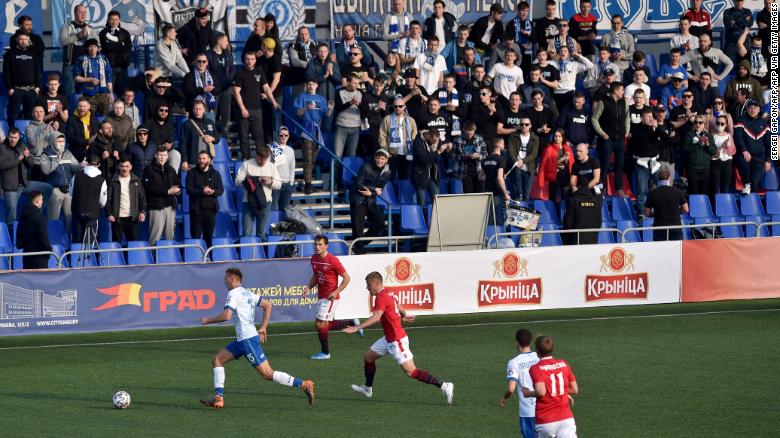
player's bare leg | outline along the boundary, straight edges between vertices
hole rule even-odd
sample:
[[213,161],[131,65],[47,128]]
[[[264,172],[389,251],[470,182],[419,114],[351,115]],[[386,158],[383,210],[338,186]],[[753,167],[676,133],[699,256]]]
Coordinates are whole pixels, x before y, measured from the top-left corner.
[[310,405],[314,403],[315,394],[314,391],[314,382],[310,380],[302,380],[294,377],[284,372],[278,371],[274,371],[271,367],[269,361],[266,360],[255,368],[262,378],[266,380],[273,381],[282,385],[301,388],[301,389],[306,395]]
[[454,392],[454,384],[450,382],[444,382],[427,371],[416,367],[412,358],[402,364],[400,365],[403,371],[410,377],[427,384],[434,385],[440,388],[448,404],[452,404]]
[[365,385],[351,385],[352,390],[362,394],[369,398],[372,397],[372,390],[373,382],[376,371],[376,365],[375,363],[378,358],[377,353],[369,349],[364,355],[364,363]]
[[224,406],[224,384],[225,378],[224,365],[230,361],[234,360],[234,356],[224,348],[216,354],[212,360],[214,378],[215,394],[213,398],[206,400],[199,400],[204,405],[219,409]]

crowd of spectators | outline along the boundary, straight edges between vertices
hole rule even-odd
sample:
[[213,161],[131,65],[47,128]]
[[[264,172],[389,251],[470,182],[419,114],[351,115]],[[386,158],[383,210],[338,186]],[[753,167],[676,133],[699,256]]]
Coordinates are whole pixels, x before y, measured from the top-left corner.
[[[64,217],[78,241],[81,215],[95,216],[94,206],[79,198],[82,173],[103,183],[107,199],[98,207],[113,225],[113,239],[133,240],[140,222],[150,221],[149,243],[173,238],[177,204],[187,192],[192,235],[210,242],[225,176],[243,189],[242,234],[264,236],[270,211],[288,206],[295,187],[295,148],[299,148],[304,170],[302,192],[312,193],[318,150],[322,143],[340,158],[355,155],[366,160],[349,195],[355,237],[361,236],[367,214],[370,234],[382,234],[384,223],[375,206],[386,181],[411,180],[421,206],[445,183],[460,179],[465,193],[492,191],[500,211],[505,200],[528,201],[533,198],[565,202],[572,196],[636,193],[638,214],[644,215],[647,196],[663,168],[692,195],[735,191],[737,168],[743,194],[759,188],[763,173],[771,170],[767,116],[770,0],[756,16],[739,0],[724,13],[725,43],[722,51],[712,39],[710,14],[695,0],[679,22],[679,32],[669,40],[668,61],[652,72],[647,58],[661,59],[660,54],[642,53],[620,15],[611,16],[611,30],[599,34],[589,0],[579,0],[579,13],[567,19],[556,16],[557,4],[547,0],[545,16],[531,21],[527,1],[517,3],[517,17],[506,21],[504,8],[497,3],[476,23],[460,23],[439,0],[423,23],[413,19],[402,0],[394,0],[381,28],[389,50],[381,60],[348,24],[336,42],[315,42],[306,27],[299,28],[296,40],[284,46],[272,15],[257,18],[239,57],[226,35],[212,30],[209,9],[198,9],[190,22],[178,29],[169,24],[162,25],[149,70],[128,78],[133,48],[118,11],[111,11],[102,30],[86,24],[87,8],[79,4],[59,35],[64,55],[61,72],[43,76],[43,43],[30,17],[21,17],[3,62],[3,76],[8,93],[7,132],[1,133],[0,170],[8,223],[14,222],[21,193],[42,193],[48,220]],[[242,162],[233,176],[218,174],[213,165],[214,145],[224,140],[237,144]],[[293,130],[282,127],[282,87],[293,89],[290,117],[296,117]],[[22,132],[15,124],[29,119]]]

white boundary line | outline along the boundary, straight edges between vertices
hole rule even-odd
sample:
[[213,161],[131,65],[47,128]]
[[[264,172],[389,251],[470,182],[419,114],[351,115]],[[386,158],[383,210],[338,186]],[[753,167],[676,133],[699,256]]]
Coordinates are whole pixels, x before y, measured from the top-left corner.
[[[523,321],[510,321],[463,324],[451,324],[424,326],[406,326],[404,330],[414,330],[444,328],[463,328],[489,326],[556,323],[611,320],[653,318],[664,318],[694,316],[703,316],[729,314],[771,312],[779,312],[780,308],[771,308],[769,309],[754,309],[732,310],[684,313],[645,315],[632,315],[578,318]],[[146,344],[166,343],[234,339],[233,335],[220,337],[208,337],[173,339],[124,341],[50,345],[10,347],[0,347],[0,351],[11,350],[23,350],[57,348],[103,346],[137,344]],[[293,332],[272,335],[268,337],[310,335],[315,332]],[[378,331],[382,329],[367,329],[371,331]]]

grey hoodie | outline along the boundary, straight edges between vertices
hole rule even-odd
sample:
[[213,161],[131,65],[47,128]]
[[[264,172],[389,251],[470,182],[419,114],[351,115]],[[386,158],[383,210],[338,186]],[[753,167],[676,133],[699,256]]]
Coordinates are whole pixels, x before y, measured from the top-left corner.
[[44,151],[41,157],[41,168],[42,172],[46,177],[46,182],[55,187],[67,187],[71,185],[73,174],[81,170],[81,166],[70,151],[66,148],[60,153],[56,150],[55,146],[57,138],[61,137],[65,138],[65,134],[60,134],[51,137],[50,143]]
[[27,143],[29,147],[31,155],[33,158],[33,163],[37,165],[40,164],[40,158],[45,148],[53,142],[60,133],[47,123],[43,122],[31,121],[29,125],[25,129],[25,134],[27,138]]

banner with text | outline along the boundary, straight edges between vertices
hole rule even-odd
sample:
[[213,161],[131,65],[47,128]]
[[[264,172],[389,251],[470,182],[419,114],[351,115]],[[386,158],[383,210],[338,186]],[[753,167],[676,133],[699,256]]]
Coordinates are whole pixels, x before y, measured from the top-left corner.
[[243,271],[243,285],[273,303],[272,322],[303,321],[313,319],[316,294],[302,296],[303,289],[312,275],[308,259],[272,260],[274,261],[170,265],[108,268],[93,268],[35,272],[16,272],[0,274],[0,336],[182,327],[198,326],[201,317],[216,315],[222,311],[227,294],[224,277],[226,267],[237,267]]
[[[37,25],[39,29],[42,23],[42,6],[40,1],[32,0],[5,0],[3,10],[0,14],[0,48],[8,47],[11,36],[18,30],[17,21],[20,16],[28,16],[32,18],[34,25]],[[36,33],[41,34],[40,30],[37,30]]]
[[344,258],[343,263],[353,280],[344,292],[336,316],[340,319],[369,316],[370,303],[364,279],[369,272],[378,271],[384,276],[386,289],[396,296],[402,305],[413,314],[445,314],[665,303],[679,302],[680,274],[680,242],[615,245],[590,245],[550,248],[521,248],[505,250],[465,251],[454,252],[372,255]]

